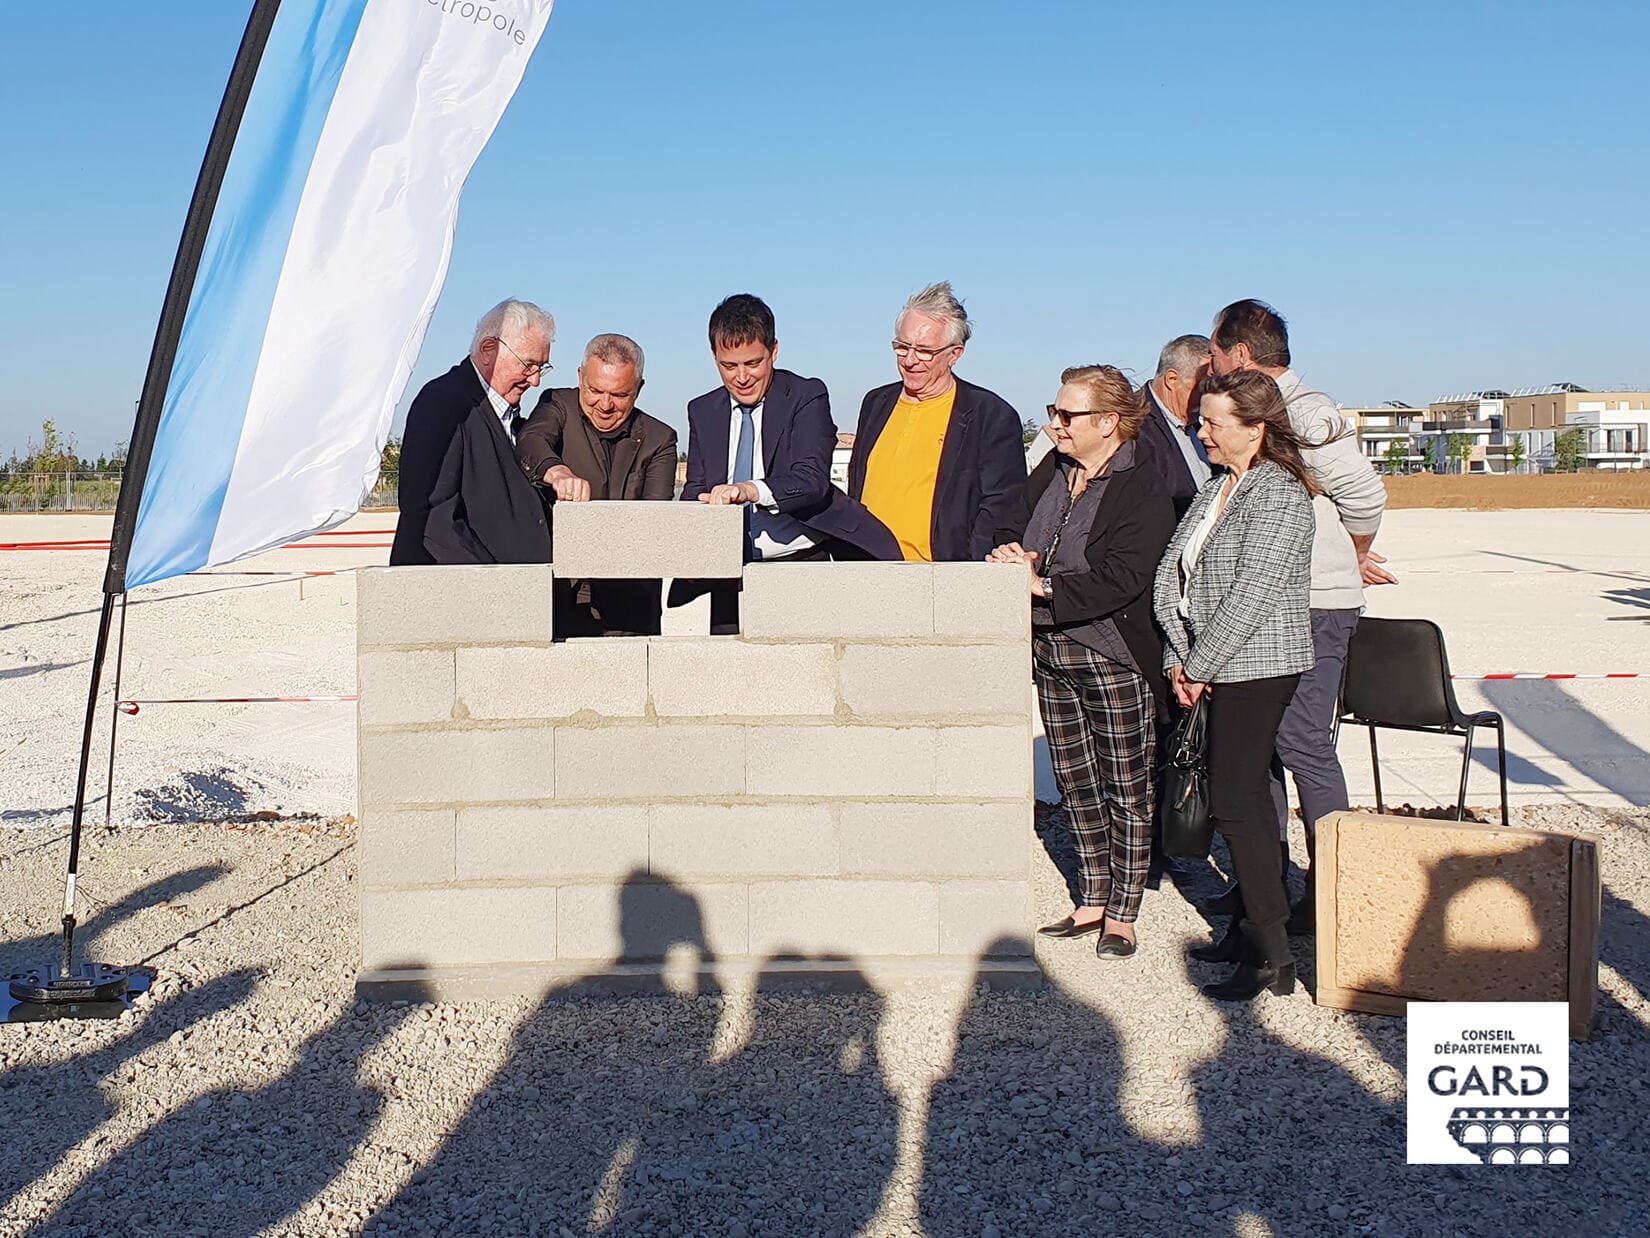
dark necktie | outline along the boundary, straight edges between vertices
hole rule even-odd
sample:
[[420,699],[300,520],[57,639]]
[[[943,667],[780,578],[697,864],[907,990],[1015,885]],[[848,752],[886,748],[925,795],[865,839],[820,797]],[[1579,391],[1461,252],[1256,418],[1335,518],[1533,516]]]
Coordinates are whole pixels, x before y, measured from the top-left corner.
[[753,480],[755,431],[754,424],[754,413],[756,406],[735,405],[742,418],[739,429],[733,476],[730,480],[736,483]]

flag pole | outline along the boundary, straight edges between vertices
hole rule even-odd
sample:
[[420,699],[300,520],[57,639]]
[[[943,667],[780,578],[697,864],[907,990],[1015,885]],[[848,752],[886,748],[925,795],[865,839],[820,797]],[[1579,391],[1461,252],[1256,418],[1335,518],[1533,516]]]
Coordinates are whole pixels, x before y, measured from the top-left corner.
[[224,92],[188,210],[163,304],[137,409],[113,525],[80,754],[64,900],[61,964],[20,973],[9,983],[12,996],[21,1002],[61,1006],[119,998],[128,988],[128,971],[86,962],[77,973],[73,966],[77,874],[92,742],[102,669],[107,652],[115,597],[124,594],[127,564],[147,473],[183,327],[213,215],[238,132],[281,0],[255,0]]

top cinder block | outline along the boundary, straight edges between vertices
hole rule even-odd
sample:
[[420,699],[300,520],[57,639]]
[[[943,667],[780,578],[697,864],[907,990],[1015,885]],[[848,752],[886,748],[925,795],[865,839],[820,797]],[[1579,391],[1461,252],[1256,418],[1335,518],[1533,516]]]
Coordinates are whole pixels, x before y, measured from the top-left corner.
[[550,565],[404,566],[356,571],[358,648],[404,645],[473,645],[499,643],[528,644],[552,640],[551,596],[552,576]]
[[575,579],[738,578],[743,569],[744,508],[732,505],[714,507],[696,502],[615,502],[556,503],[552,519],[556,576]]
[[933,566],[919,563],[863,562],[755,563],[746,569],[740,605],[741,635],[754,638],[825,637],[835,638],[883,638],[932,637],[934,621]]

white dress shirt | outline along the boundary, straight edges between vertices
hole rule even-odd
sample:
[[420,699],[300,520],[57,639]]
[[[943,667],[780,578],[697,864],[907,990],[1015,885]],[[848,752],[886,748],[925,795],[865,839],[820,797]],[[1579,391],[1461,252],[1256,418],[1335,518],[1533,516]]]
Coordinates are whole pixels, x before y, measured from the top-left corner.
[[1196,486],[1199,488],[1212,477],[1212,470],[1207,461],[1206,452],[1201,443],[1190,430],[1189,423],[1182,423],[1163,403],[1152,386],[1148,383],[1147,390],[1158,412],[1165,418],[1173,438],[1183,457]]
[[[752,476],[749,480],[757,488],[758,496],[750,525],[754,550],[759,559],[782,558],[816,546],[818,541],[801,523],[790,517],[779,514],[771,488],[765,482],[762,423],[765,400],[757,404],[751,414],[753,428]],[[729,393],[730,417],[727,475],[731,482],[735,471],[743,416],[740,405]]]
[[492,388],[486,377],[482,375],[472,359],[472,366],[481,382],[491,405],[502,424],[506,434],[513,444],[515,440],[513,426],[515,419],[519,414],[519,405],[511,406],[502,395]]

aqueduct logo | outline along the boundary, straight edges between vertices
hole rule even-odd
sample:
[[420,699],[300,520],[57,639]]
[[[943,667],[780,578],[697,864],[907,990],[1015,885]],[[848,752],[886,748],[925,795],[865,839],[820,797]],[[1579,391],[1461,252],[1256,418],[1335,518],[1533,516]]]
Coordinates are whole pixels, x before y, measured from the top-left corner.
[[1564,1003],[1413,1003],[1408,1006],[1408,1162],[1540,1166],[1569,1164],[1571,1120],[1568,1091],[1568,1009]]

